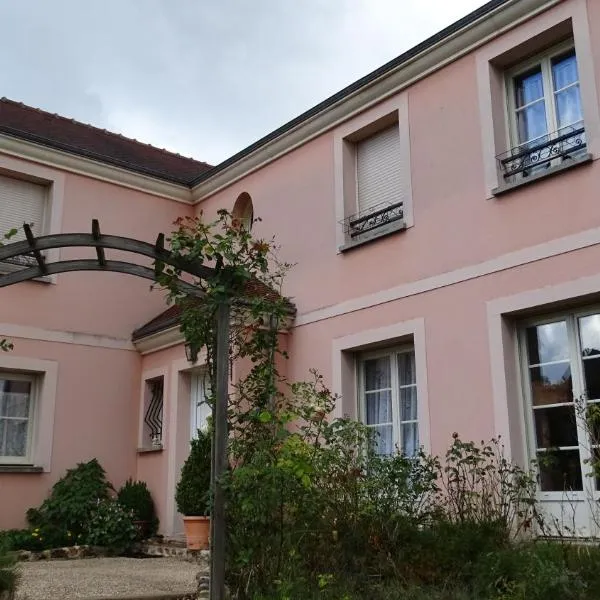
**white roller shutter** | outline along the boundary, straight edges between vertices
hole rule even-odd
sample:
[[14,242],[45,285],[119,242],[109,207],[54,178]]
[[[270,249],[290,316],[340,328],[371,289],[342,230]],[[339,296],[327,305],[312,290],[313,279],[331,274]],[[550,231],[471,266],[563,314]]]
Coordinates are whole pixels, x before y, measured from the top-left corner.
[[[44,210],[46,202],[47,190],[46,186],[31,182],[0,175],[0,238],[13,228],[21,228],[24,222],[33,224],[32,229],[35,235],[43,234],[44,224]],[[24,238],[22,228],[16,236],[9,241],[14,241]]]
[[377,205],[398,203],[401,199],[400,141],[398,125],[394,125],[371,136],[358,142],[356,146],[357,186],[358,208],[360,213],[368,212],[374,209]]

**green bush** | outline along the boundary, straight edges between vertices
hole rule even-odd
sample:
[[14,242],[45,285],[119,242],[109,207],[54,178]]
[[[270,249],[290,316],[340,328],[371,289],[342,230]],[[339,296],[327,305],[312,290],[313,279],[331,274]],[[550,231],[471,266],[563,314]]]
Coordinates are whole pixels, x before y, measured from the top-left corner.
[[122,507],[117,500],[105,500],[98,503],[91,514],[84,537],[87,544],[109,548],[116,552],[122,552],[128,549],[136,538],[138,530],[135,525],[132,512]]
[[142,522],[147,524],[144,530],[139,530],[139,537],[146,537],[155,535],[158,529],[159,521],[156,514],[155,507],[152,497],[145,482],[129,479],[119,490],[117,494],[117,498],[121,506],[132,512],[134,520]]
[[181,470],[181,476],[176,488],[175,498],[179,512],[187,516],[204,516],[209,515],[210,493],[211,457],[211,432],[199,430],[196,438],[192,440],[190,453]]
[[65,533],[69,532],[76,538],[85,531],[91,515],[98,503],[108,499],[113,488],[106,478],[105,471],[95,458],[85,463],[81,463],[69,470],[53,487],[50,495],[42,504],[39,509],[29,509],[26,515],[31,528],[48,528],[52,527]]
[[0,540],[0,595],[4,592],[12,593],[16,590],[19,579],[19,572],[17,568],[17,558],[10,550],[4,540]]
[[36,552],[53,548],[70,546],[78,543],[82,543],[82,534],[79,534],[79,539],[70,532],[65,530],[61,527],[57,527],[47,523],[35,528],[19,530],[11,530],[3,532],[3,538],[10,549],[15,550],[27,550]]

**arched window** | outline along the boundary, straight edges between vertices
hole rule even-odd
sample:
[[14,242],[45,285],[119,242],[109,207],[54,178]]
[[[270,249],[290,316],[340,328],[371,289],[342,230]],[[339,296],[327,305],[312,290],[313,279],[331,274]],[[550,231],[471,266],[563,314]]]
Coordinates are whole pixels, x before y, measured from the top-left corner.
[[253,206],[251,197],[247,192],[243,192],[238,197],[235,202],[232,213],[233,219],[238,221],[240,223],[241,227],[248,231],[251,231],[254,215]]

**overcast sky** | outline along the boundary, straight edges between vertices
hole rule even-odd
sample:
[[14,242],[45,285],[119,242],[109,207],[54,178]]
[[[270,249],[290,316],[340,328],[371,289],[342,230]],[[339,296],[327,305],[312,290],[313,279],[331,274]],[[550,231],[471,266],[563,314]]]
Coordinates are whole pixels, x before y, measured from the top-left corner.
[[108,129],[215,164],[238,151],[300,113],[486,2],[475,0],[0,0],[0,95]]

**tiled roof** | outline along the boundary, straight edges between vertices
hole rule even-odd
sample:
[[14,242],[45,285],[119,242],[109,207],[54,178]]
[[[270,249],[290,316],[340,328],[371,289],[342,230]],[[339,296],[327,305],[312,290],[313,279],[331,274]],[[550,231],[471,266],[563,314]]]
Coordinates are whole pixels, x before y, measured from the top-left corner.
[[[132,340],[136,341],[178,325],[181,313],[179,306],[172,305],[154,318],[135,330],[132,335]],[[262,296],[270,300],[275,300],[281,297],[276,291],[259,281],[253,280],[246,285],[246,295],[250,297]],[[296,310],[294,304],[289,300],[285,298],[290,314],[295,314]]]
[[6,98],[0,98],[0,133],[23,139],[73,154],[82,156],[133,171],[172,182],[189,185],[191,181],[212,168],[206,163],[189,158],[86,124],[13,101]]

